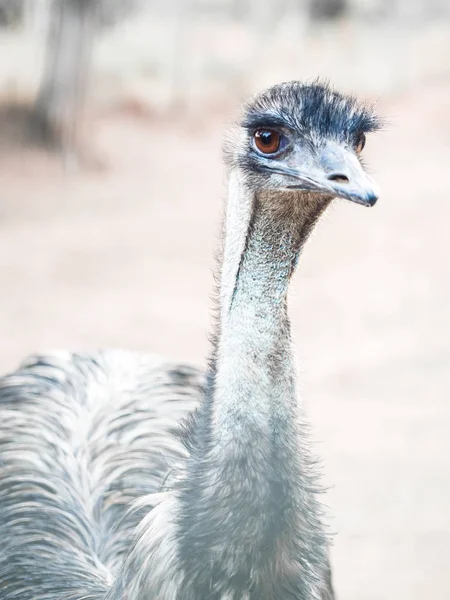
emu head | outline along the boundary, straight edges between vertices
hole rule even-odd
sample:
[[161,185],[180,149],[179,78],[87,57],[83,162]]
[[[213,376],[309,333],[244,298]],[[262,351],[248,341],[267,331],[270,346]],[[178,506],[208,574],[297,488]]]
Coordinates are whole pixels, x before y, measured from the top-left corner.
[[378,198],[379,193],[376,185],[364,170],[361,158],[367,134],[380,129],[380,122],[369,106],[358,103],[355,98],[336,92],[327,85],[320,83],[305,84],[298,82],[290,82],[273,86],[256,97],[246,107],[240,124],[226,142],[225,157],[230,169],[240,169],[246,185],[254,190],[283,191],[294,190],[308,192],[308,197],[315,196],[324,198],[341,197],[366,206],[373,206]]

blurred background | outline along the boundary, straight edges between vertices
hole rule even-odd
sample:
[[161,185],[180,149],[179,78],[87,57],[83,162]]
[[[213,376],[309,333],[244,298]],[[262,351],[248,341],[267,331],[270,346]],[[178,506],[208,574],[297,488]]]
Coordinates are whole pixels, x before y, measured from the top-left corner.
[[208,353],[213,259],[225,189],[221,155],[221,137],[243,98],[265,86],[286,79],[329,78],[339,88],[374,102],[389,127],[369,139],[364,154],[383,192],[373,211],[339,201],[331,208],[306,249],[290,302],[305,399],[325,472],[332,527],[336,534],[332,557],[338,597],[343,600],[448,600],[450,596],[450,238],[450,2],[441,0],[0,0],[0,370],[13,369],[25,354],[57,347],[84,349],[112,346],[160,353],[202,366]]

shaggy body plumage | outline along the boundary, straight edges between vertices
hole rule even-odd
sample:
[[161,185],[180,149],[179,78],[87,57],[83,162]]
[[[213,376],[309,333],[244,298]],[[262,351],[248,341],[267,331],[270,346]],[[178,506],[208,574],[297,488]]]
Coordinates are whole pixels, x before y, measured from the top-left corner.
[[228,141],[225,154],[230,177],[219,288],[219,314],[207,376],[191,368],[167,363],[160,358],[108,351],[90,357],[64,353],[33,359],[0,382],[0,596],[1,600],[328,600],[333,598],[328,559],[328,540],[318,499],[321,484],[309,452],[302,412],[299,406],[287,304],[288,286],[302,248],[312,228],[335,195],[367,205],[375,203],[376,194],[358,159],[365,133],[377,129],[376,119],[367,108],[321,84],[303,85],[296,82],[275,86],[255,99],[245,110],[242,122]]
[[129,549],[133,533],[148,509],[147,505],[133,508],[133,503],[160,491],[171,470],[186,459],[187,451],[177,436],[182,420],[197,407],[203,391],[203,376],[194,369],[168,363],[158,357],[141,355],[123,351],[110,351],[88,356],[61,352],[29,359],[15,374],[0,380],[0,596],[4,600],[91,600],[105,598]]

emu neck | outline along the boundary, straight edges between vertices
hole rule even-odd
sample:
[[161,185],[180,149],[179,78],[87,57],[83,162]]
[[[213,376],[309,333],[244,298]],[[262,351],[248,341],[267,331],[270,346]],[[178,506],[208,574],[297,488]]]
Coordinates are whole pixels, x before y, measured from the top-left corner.
[[[226,598],[225,582],[233,581],[235,585],[254,583],[255,597],[262,598],[265,578],[273,574],[267,585],[273,585],[277,577],[297,590],[299,599],[310,598],[306,590],[315,586],[316,569],[322,568],[326,560],[326,545],[314,492],[315,479],[311,474],[308,456],[302,445],[303,434],[298,412],[287,305],[288,286],[302,246],[317,218],[330,200],[314,196],[301,196],[293,192],[253,194],[241,184],[236,173],[230,181],[230,194],[227,207],[225,245],[222,268],[220,325],[212,358],[207,393],[198,417],[187,475],[181,494],[180,550],[187,578],[194,577],[195,597],[204,597],[205,589],[214,584]],[[199,574],[197,565],[213,565]],[[278,592],[267,597],[282,597]]]
[[276,421],[292,414],[291,405],[296,402],[294,369],[291,352],[290,324],[287,312],[287,296],[290,279],[297,264],[300,251],[316,221],[329,202],[329,199],[298,192],[262,192],[252,194],[235,179],[230,182],[230,195],[226,220],[226,233],[221,285],[221,321],[216,353],[216,366],[212,421],[216,441],[225,445],[241,435],[240,429],[249,424],[265,436],[272,436],[281,426]]

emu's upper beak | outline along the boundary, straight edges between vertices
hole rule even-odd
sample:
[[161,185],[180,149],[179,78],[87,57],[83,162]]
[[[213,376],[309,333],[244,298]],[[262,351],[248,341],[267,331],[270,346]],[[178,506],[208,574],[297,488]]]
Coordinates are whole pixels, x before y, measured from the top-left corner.
[[329,141],[326,145],[319,150],[311,159],[308,166],[307,173],[291,171],[292,177],[299,180],[299,184],[294,184],[289,188],[306,189],[323,193],[329,193],[337,197],[341,197],[366,206],[374,206],[379,196],[379,191],[377,185],[364,171],[359,161],[353,151],[333,141]]

